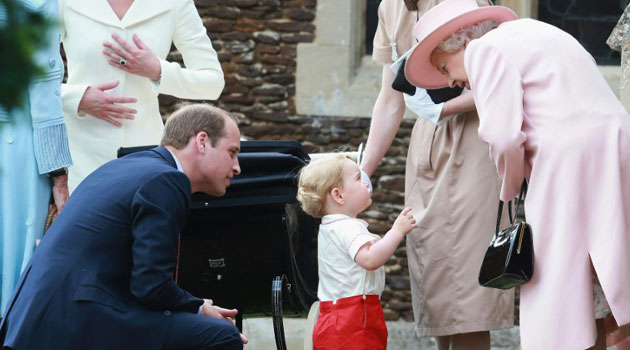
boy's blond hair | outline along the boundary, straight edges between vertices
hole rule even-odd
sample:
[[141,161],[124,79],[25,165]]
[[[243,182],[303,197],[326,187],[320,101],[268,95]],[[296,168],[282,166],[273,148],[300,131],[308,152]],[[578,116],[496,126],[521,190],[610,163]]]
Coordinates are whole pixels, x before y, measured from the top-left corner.
[[325,215],[325,209],[326,195],[335,187],[342,188],[343,180],[343,167],[346,160],[350,158],[342,154],[332,154],[323,156],[312,161],[300,170],[298,188],[297,198],[305,212],[310,215],[316,217],[321,217]]

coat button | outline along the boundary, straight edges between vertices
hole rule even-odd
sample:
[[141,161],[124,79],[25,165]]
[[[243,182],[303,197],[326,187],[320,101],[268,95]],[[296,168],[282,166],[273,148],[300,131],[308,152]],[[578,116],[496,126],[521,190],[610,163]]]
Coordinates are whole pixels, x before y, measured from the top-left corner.
[[50,68],[54,68],[56,65],[56,61],[55,59],[51,59],[50,58],[49,63]]
[[171,316],[171,311],[170,310],[166,310],[165,312],[164,310],[164,315],[167,316]]
[[8,144],[12,144],[14,142],[14,138],[11,136],[7,136],[6,139],[5,139]]

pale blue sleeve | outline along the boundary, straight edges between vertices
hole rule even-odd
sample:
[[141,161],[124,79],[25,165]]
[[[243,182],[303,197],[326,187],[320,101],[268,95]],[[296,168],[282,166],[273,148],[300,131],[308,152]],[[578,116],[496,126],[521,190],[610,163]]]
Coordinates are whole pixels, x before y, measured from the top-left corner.
[[[61,99],[61,84],[63,77],[64,68],[59,49],[60,45],[60,34],[58,26],[52,25],[47,34],[47,45],[36,52],[33,59],[44,69],[44,73],[33,80],[28,89],[29,104],[33,129],[34,151],[38,166],[38,173],[44,174],[54,170],[72,165],[68,142],[66,127],[64,121]],[[33,10],[41,11],[46,17],[56,21],[58,17],[58,2],[54,0],[47,0]]]
[[[4,107],[0,106],[0,122],[9,122],[10,120],[7,110]],[[0,9],[1,11],[1,7]]]
[[72,165],[72,161],[67,140],[67,133],[65,123],[58,124],[35,129],[33,135],[35,155],[37,161],[39,174],[44,174],[52,171],[58,169]]

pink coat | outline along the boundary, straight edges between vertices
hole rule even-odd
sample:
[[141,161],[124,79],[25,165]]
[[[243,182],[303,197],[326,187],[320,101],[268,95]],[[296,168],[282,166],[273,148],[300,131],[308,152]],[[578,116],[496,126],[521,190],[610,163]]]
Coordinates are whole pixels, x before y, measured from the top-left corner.
[[469,43],[465,52],[465,65],[479,114],[479,137],[490,145],[490,152],[502,180],[501,199],[510,200],[517,194],[524,175],[531,182],[525,207],[527,218],[533,229],[535,256],[535,270],[533,279],[522,287],[520,317],[522,349],[527,350],[583,350],[595,344],[595,333],[590,257],[614,316],[620,325],[630,323],[630,117],[600,74],[593,59],[572,36],[550,25],[528,18],[505,23],[482,37]]

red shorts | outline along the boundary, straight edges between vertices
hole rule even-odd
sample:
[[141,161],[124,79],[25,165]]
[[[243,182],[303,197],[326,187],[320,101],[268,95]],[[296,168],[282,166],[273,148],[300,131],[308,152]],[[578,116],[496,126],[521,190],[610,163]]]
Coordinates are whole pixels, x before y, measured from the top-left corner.
[[334,349],[355,350],[371,350],[386,349],[388,334],[381,305],[378,296],[372,295],[364,296],[361,295],[339,299],[334,306],[332,301],[320,302],[320,314],[313,332],[313,344],[314,350],[330,350]]

